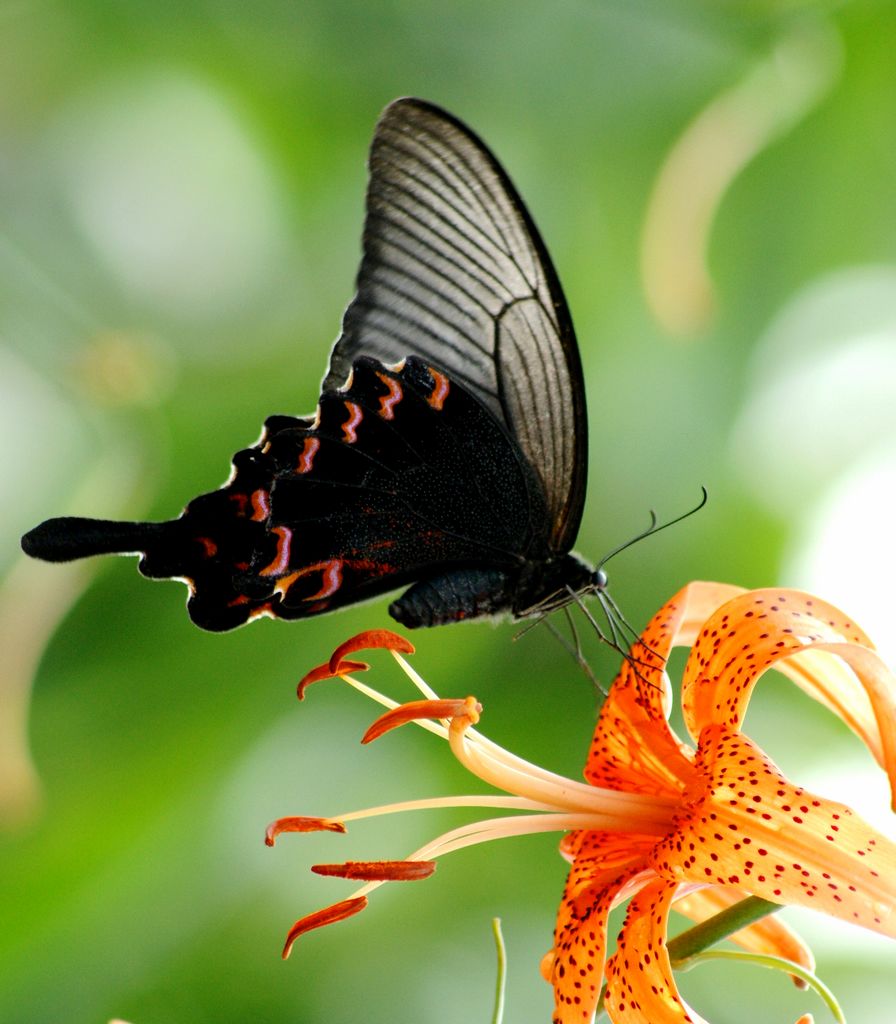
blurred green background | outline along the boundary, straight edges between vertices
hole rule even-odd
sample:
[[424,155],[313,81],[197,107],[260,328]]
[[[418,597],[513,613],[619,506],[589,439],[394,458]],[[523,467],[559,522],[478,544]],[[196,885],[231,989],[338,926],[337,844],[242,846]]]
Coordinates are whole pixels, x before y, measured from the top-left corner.
[[[310,875],[311,862],[403,856],[460,818],[434,812],[353,826],[350,836],[285,836],[272,851],[262,845],[263,826],[284,813],[333,814],[369,804],[473,788],[434,738],[409,728],[363,750],[357,742],[375,709],[335,683],[295,702],[296,680],[353,631],[389,624],[385,601],[300,624],[261,621],[229,635],[205,635],[187,621],[181,584],[142,581],[129,558],[69,568],[24,563],[17,537],[49,514],[166,518],[226,477],[231,453],[255,440],[268,413],[310,413],[358,261],[367,145],[379,110],[396,95],[417,94],[445,106],[479,131],[510,171],[548,242],[576,321],[587,380],[591,440],[590,491],[578,549],[594,559],[643,527],[651,507],[667,518],[690,508],[706,485],[711,502],[697,517],[624,553],[610,567],[614,594],[637,625],[690,578],[814,589],[849,610],[893,656],[893,495],[896,467],[896,15],[894,3],[504,2],[121,2],[0,3],[0,409],[4,440],[0,527],[0,697],[0,1020],[12,1022],[304,1022],[489,1020],[494,971],[489,919],[501,915],[511,958],[507,1021],[548,1021],[552,994],[537,973],[566,873],[553,836],[514,840],[446,858],[431,881],[379,890],[363,916],[304,938],[285,965],[279,947],[292,920],[349,894],[352,884]],[[597,709],[594,690],[543,629],[514,642],[514,625],[470,624],[419,634],[415,665],[443,696],[477,695],[485,705],[484,732],[525,756],[564,773],[579,774]],[[885,786],[857,741],[826,713],[772,678],[759,689],[747,728],[797,781],[848,800],[888,829]],[[892,1014],[892,951],[883,940],[793,914],[854,1021]],[[680,979],[689,1001],[714,1024],[790,1020],[819,1003],[759,969],[707,966]],[[386,658],[370,681],[398,697],[409,693]],[[616,659],[589,642],[587,655],[606,684]]]

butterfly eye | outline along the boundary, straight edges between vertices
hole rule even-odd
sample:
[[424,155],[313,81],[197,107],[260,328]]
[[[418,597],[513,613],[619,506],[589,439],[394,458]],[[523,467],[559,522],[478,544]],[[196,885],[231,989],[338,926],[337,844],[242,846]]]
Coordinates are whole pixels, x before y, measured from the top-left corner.
[[596,592],[602,592],[608,587],[608,577],[606,573],[603,569],[599,568],[592,574],[591,585]]

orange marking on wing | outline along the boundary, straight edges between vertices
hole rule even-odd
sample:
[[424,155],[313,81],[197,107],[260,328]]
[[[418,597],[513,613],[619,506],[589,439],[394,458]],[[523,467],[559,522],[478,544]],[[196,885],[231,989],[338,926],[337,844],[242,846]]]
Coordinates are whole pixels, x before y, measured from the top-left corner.
[[292,535],[292,530],[285,526],[277,526],[272,529],[270,533],[277,534],[277,545],[276,556],[270,564],[259,571],[259,575],[266,576],[279,575],[285,571],[289,564]]
[[357,440],[357,429],[363,418],[363,413],[360,407],[354,403],[347,400],[344,403],[350,414],[350,418],[343,424],[343,434],[345,442],[351,444]]
[[450,390],[450,383],[446,376],[430,367],[428,369],[434,380],[434,385],[433,390],[427,400],[431,407],[437,411],[441,411]]
[[323,576],[323,585],[319,591],[305,599],[309,601],[327,598],[336,592],[342,584],[342,560],[334,559],[315,567],[321,569]]
[[218,547],[216,543],[208,537],[200,536],[195,539],[202,546],[204,557],[209,558],[213,557],[217,553]]
[[305,440],[302,452],[299,458],[297,468],[297,472],[302,473],[308,473],[312,468],[314,457],[320,446],[320,439],[315,437],[308,437]]
[[304,571],[299,570],[292,573],[279,579],[275,585],[275,592],[278,592],[281,596],[285,596],[288,589],[294,582],[304,574]]
[[288,590],[297,580],[315,572],[322,572],[322,585],[319,591],[302,599],[304,601],[317,601],[329,597],[337,591],[342,583],[343,560],[339,559],[333,559],[304,567],[279,580],[275,588],[284,598]]
[[386,385],[389,390],[388,394],[380,397],[380,406],[379,415],[386,420],[392,420],[395,414],[394,407],[403,397],[403,391],[401,385],[397,380],[377,371],[376,376]]
[[268,492],[263,489],[257,489],[252,493],[251,498],[252,512],[251,519],[254,521],[263,521],[267,519],[270,514],[270,497]]

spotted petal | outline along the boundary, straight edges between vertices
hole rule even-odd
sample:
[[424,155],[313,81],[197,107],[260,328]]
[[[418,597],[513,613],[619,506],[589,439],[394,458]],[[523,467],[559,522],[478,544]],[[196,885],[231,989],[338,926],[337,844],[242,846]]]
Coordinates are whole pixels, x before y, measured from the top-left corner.
[[546,977],[553,984],[555,995],[554,1024],[582,1024],[591,1020],[600,990],[607,942],[607,919],[611,908],[630,894],[631,888],[643,881],[644,858],[656,839],[592,831],[572,833],[567,846],[575,859],[569,873],[557,918],[553,956],[547,959]]
[[612,1021],[627,1024],[706,1024],[705,1020],[683,1001],[675,983],[666,944],[669,909],[676,895],[677,885],[656,879],[645,887],[631,900],[624,925],[617,941],[617,949],[606,965],[607,987],[604,1004]]
[[[710,722],[740,727],[754,684],[768,667],[779,667],[813,696],[841,715],[870,748],[890,777],[896,808],[896,680],[876,653],[869,638],[838,609],[808,594],[789,590],[758,590],[741,595],[726,603],[706,622],[688,657],[682,684],[682,708],[688,730],[695,737]],[[834,653],[842,662],[829,657]]]
[[774,902],[809,907],[896,938],[896,896],[893,881],[896,876],[896,846],[868,825],[847,806],[814,795],[790,783],[767,756],[743,734],[721,725],[710,725],[701,733],[696,766],[700,780],[686,796],[675,830],[654,848],[649,861],[660,876],[672,880],[727,885]]

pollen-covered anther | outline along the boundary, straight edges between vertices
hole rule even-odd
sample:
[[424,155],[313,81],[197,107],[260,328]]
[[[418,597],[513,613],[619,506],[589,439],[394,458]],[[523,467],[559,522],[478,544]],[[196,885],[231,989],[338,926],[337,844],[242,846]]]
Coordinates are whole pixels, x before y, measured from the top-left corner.
[[313,929],[344,920],[362,911],[368,905],[368,899],[362,896],[348,899],[313,913],[297,921],[289,931],[282,954],[283,959],[288,959],[292,946],[299,936]]
[[385,733],[408,722],[424,719],[463,719],[466,726],[477,723],[482,707],[473,696],[462,699],[448,699],[424,700],[409,702],[392,709],[381,716],[369,727],[361,742],[365,744],[377,739]]
[[297,687],[297,695],[299,700],[304,700],[306,690],[311,684],[328,679],[335,678],[351,673],[369,670],[370,666],[364,662],[347,660],[334,663],[330,662],[316,667],[308,672],[300,681]]
[[337,674],[335,670],[344,657],[360,650],[373,649],[385,649],[401,653],[412,654],[416,651],[411,642],[398,634],[386,629],[377,629],[364,631],[348,639],[334,650],[329,662],[332,673]]
[[268,826],[265,833],[265,844],[272,847],[277,836],[283,833],[294,832],[304,833],[326,831],[345,833],[347,830],[344,824],[339,820],[305,816],[288,816],[277,819]]
[[310,870],[320,875],[367,881],[407,881],[420,880],[430,877],[436,869],[436,862],[431,860],[398,860],[394,861],[385,860],[381,861],[349,861],[337,864],[314,864]]

